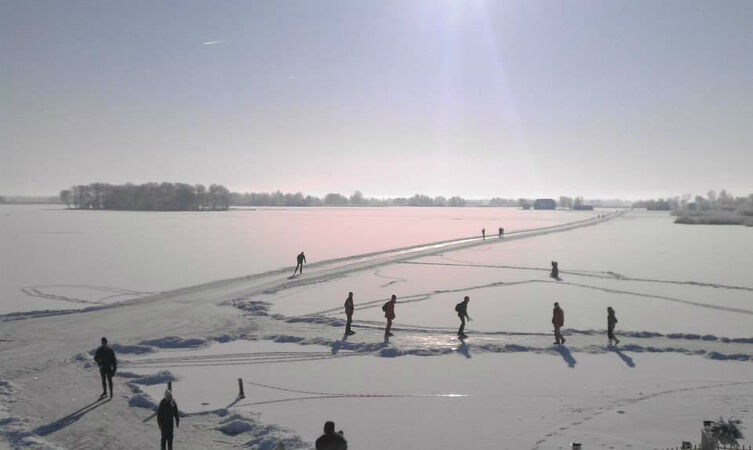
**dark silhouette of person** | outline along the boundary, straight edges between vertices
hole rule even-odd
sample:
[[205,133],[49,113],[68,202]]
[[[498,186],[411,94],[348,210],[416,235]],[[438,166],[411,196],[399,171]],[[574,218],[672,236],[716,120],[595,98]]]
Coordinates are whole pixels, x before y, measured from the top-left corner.
[[559,262],[553,261],[551,263],[551,271],[550,276],[553,278],[557,279],[559,278],[559,274],[558,263]]
[[319,437],[315,442],[315,450],[348,450],[347,441],[344,437],[342,430],[335,432],[335,425],[333,421],[327,421],[324,425],[324,434]]
[[616,317],[615,312],[611,306],[607,308],[607,332],[610,345],[612,344],[613,340],[616,346],[620,342],[614,335],[614,327],[618,321]]
[[299,268],[300,268],[300,274],[302,275],[303,266],[306,262],[306,259],[303,251],[297,255],[297,264],[295,269],[294,270],[293,276],[296,276],[295,275]]
[[457,333],[460,338],[465,338],[468,336],[464,334],[464,330],[466,323],[466,318],[469,321],[473,321],[470,317],[467,312],[468,304],[470,300],[469,296],[465,296],[463,301],[455,305],[455,309],[461,321],[461,324],[459,328]]
[[485,228],[482,228],[482,237],[485,241]]
[[387,324],[385,330],[385,336],[394,336],[391,332],[392,322],[396,316],[395,315],[395,311],[396,295],[393,294],[390,300],[381,307],[385,314],[385,318],[387,319]]
[[160,446],[161,450],[172,450],[173,446],[173,419],[175,422],[175,427],[179,427],[179,414],[177,404],[173,398],[172,393],[168,388],[164,393],[164,397],[160,403],[157,412],[157,419],[161,434],[161,441]]
[[555,302],[554,305],[552,320],[552,323],[554,327],[555,345],[564,344],[566,339],[561,335],[560,329],[564,324],[564,311],[562,310],[557,302]]
[[500,227],[498,230],[498,236],[499,238],[503,238],[504,232],[504,228]]
[[352,335],[356,333],[351,330],[352,321],[352,317],[354,310],[353,293],[349,292],[348,296],[345,302],[344,306],[347,319],[345,334],[348,335]]
[[113,383],[112,378],[115,374],[117,369],[117,360],[113,349],[108,344],[107,337],[101,337],[101,346],[95,351],[94,360],[98,365],[100,373],[103,391],[101,395],[101,399],[107,396],[107,386],[109,385],[111,399],[113,396]]

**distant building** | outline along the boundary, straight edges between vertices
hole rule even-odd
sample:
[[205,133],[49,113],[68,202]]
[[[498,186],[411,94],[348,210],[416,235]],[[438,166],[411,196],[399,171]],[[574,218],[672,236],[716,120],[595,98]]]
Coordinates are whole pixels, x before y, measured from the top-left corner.
[[575,205],[571,208],[574,210],[585,210],[590,211],[594,209],[594,206],[592,205],[585,205],[579,204],[581,205]]
[[552,199],[538,199],[534,201],[533,208],[537,210],[552,210],[556,209],[556,202]]

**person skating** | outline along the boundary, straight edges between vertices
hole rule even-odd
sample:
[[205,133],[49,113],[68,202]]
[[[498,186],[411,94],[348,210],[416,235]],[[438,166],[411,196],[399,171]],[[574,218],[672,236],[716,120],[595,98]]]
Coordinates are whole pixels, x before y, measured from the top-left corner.
[[324,434],[319,437],[315,442],[315,450],[348,450],[347,441],[344,437],[342,431],[335,432],[335,423],[332,421],[327,421],[324,425]]
[[557,279],[559,278],[559,274],[558,263],[559,262],[553,261],[551,263],[551,271],[550,276],[553,278]]
[[385,314],[385,318],[387,319],[387,324],[385,330],[385,336],[394,336],[391,332],[392,322],[395,317],[395,311],[396,295],[392,295],[390,300],[381,307]]
[[485,228],[482,228],[482,237],[485,241],[486,236],[485,235]]
[[464,334],[464,330],[466,323],[466,319],[469,321],[473,321],[468,314],[467,311],[468,304],[470,299],[469,296],[465,296],[463,301],[455,305],[455,309],[461,321],[461,324],[457,333],[460,338],[465,338],[468,336]]
[[306,259],[303,251],[297,255],[297,264],[295,269],[294,270],[293,276],[296,276],[295,275],[299,268],[300,268],[300,274],[302,275],[303,266],[306,262]]
[[555,345],[564,344],[566,339],[561,335],[560,330],[564,323],[564,311],[562,310],[557,302],[555,302],[553,312],[552,323],[554,327]]
[[107,388],[109,384],[110,398],[113,398],[113,383],[112,378],[115,374],[117,369],[117,360],[113,349],[108,344],[107,337],[101,337],[101,346],[95,351],[94,360],[98,365],[100,373],[103,391],[100,398],[105,398],[107,395]]
[[611,306],[607,308],[608,316],[607,314],[608,329],[608,333],[607,331],[609,341],[611,346],[613,340],[616,346],[620,342],[614,335],[614,327],[618,321],[616,317],[615,312]]
[[177,404],[173,398],[172,393],[168,388],[164,393],[164,397],[160,403],[157,412],[157,418],[158,424],[161,434],[161,441],[160,446],[161,450],[172,450],[173,446],[173,419],[175,422],[175,427],[179,427],[179,414]]
[[354,310],[353,293],[349,292],[348,296],[345,302],[344,306],[347,319],[345,334],[348,335],[352,335],[356,333],[351,330],[352,321],[352,317]]

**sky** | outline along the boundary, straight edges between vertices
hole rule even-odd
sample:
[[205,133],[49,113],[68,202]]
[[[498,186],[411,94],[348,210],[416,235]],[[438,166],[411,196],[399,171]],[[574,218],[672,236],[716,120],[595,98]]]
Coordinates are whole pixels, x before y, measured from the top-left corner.
[[361,191],[368,197],[410,196],[416,193],[474,198],[581,195],[592,198],[642,198],[704,193],[713,187],[740,195],[753,193],[753,1],[579,1],[370,0],[312,1],[101,1],[5,0],[0,3],[0,195],[52,195],[74,184],[164,181],[226,185],[232,191],[281,191],[314,194]]

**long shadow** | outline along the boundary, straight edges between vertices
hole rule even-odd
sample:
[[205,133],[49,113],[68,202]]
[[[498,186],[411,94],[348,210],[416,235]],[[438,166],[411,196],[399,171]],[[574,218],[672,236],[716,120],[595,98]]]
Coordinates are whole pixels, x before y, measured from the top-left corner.
[[334,342],[331,346],[331,353],[332,355],[336,355],[340,350],[347,340],[348,336],[349,335],[345,334],[342,339],[343,340]]
[[553,349],[558,353],[559,353],[570,368],[574,368],[577,362],[574,358],[569,350],[563,345],[558,345]]
[[465,342],[464,338],[460,338],[461,343],[459,347],[456,349],[456,353],[457,352],[464,356],[468,359],[471,359],[472,356],[469,350],[469,348]]
[[625,362],[628,367],[632,368],[636,367],[634,360],[619,349],[618,347],[610,345],[609,350],[614,352],[615,353]]
[[42,436],[46,436],[70,425],[77,421],[86,414],[110,401],[109,397],[108,399],[97,400],[62,418],[48,424],[37,427],[34,431],[35,434]]

